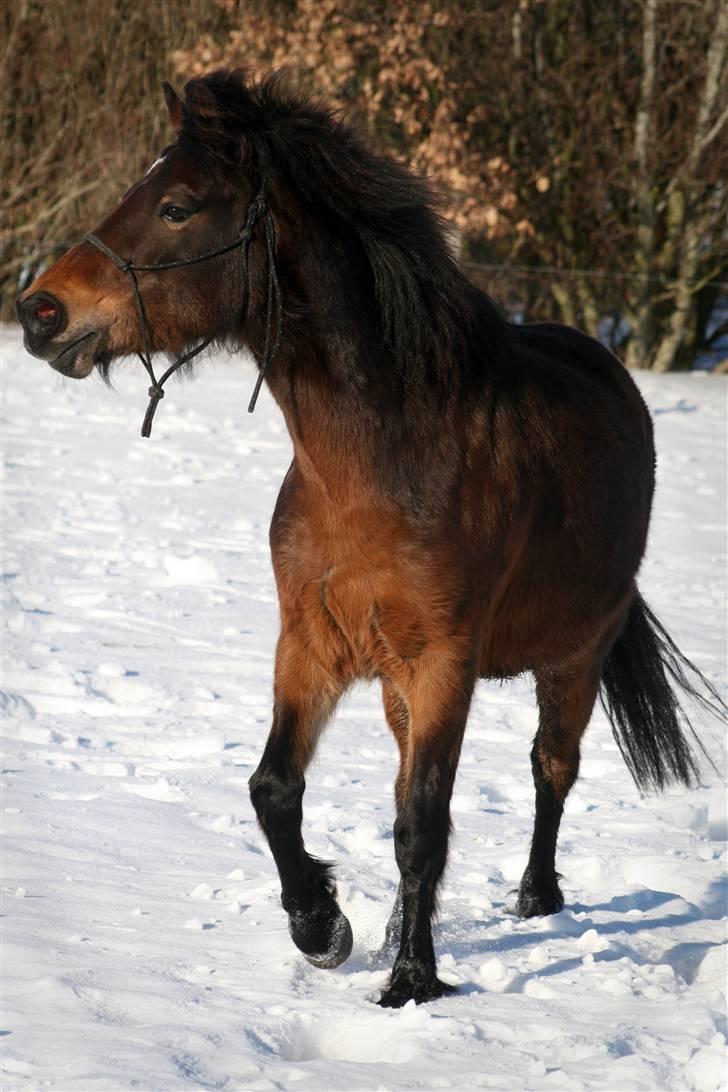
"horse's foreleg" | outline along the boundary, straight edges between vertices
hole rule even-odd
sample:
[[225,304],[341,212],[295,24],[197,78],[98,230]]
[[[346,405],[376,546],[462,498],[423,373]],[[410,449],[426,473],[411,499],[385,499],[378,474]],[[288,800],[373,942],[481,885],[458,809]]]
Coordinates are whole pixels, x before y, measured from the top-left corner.
[[320,732],[332,713],[340,693],[332,682],[297,645],[295,639],[282,635],[278,644],[273,725],[260,763],[249,782],[251,797],[260,824],[267,838],[280,875],[282,904],[289,917],[289,931],[294,942],[312,964],[321,967],[335,967],[348,958],[353,944],[349,922],[339,909],[330,865],[313,857],[306,852],[302,836],[302,800],[305,787],[304,771],[313,754]]
[[531,762],[536,794],[535,821],[529,861],[519,887],[516,912],[522,917],[552,914],[561,910],[564,902],[555,867],[556,844],[566,796],[577,778],[580,758],[580,740],[589,722],[599,685],[599,672],[591,665],[580,670],[571,669],[562,672],[536,673],[537,697],[539,708],[539,725],[531,754]]
[[401,922],[400,944],[388,986],[382,994],[380,1005],[399,1008],[412,998],[418,1003],[437,998],[451,989],[437,977],[431,927],[437,887],[446,863],[450,823],[450,801],[473,684],[468,669],[457,669],[457,682],[452,679],[453,669],[441,673],[450,676],[448,687],[433,678],[438,666],[432,664],[407,694],[410,717],[404,775],[398,782],[398,811],[394,829],[395,853],[400,872]]

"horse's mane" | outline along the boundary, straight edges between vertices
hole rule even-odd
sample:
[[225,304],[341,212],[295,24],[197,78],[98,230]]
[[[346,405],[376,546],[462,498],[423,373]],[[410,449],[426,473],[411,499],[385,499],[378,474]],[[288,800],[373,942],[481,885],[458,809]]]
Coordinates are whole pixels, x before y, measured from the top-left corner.
[[484,359],[500,358],[507,325],[493,303],[471,285],[461,273],[450,248],[440,210],[442,202],[425,179],[392,158],[375,154],[329,108],[285,91],[279,74],[253,83],[242,70],[222,70],[187,82],[180,140],[191,143],[204,160],[228,179],[244,165],[246,173],[257,173],[259,182],[269,175],[309,206],[324,213],[329,222],[335,216],[357,234],[371,268],[382,335],[394,358],[401,361],[412,379],[426,375],[450,385],[456,377],[468,387],[484,369]]

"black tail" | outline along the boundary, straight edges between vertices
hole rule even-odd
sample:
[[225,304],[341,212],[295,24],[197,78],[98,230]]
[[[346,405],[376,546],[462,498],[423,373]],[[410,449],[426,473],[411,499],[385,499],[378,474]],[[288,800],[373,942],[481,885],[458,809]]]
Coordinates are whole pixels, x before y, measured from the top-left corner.
[[680,651],[638,593],[630,608],[625,626],[612,648],[603,667],[600,697],[621,753],[636,783],[641,790],[660,790],[673,781],[690,786],[699,782],[698,764],[681,726],[681,720],[700,750],[715,768],[678,699],[676,689],[682,690],[702,709],[724,719],[728,710],[715,688]]

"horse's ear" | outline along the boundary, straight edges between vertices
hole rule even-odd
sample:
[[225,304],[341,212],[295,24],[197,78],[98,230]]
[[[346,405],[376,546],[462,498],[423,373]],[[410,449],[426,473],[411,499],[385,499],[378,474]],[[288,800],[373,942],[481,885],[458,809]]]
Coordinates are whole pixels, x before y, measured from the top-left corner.
[[182,102],[175,90],[169,82],[164,81],[162,85],[165,101],[171,123],[175,130],[179,130],[182,125]]

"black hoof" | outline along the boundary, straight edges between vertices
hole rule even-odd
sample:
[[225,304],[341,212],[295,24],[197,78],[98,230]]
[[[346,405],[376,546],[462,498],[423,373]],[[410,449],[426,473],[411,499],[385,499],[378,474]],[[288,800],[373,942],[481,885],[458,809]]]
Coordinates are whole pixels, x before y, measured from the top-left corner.
[[289,932],[294,943],[312,966],[324,969],[334,968],[346,961],[351,953],[353,942],[353,935],[349,921],[335,903],[328,903],[307,911],[295,910],[289,913]]
[[515,911],[520,918],[529,918],[537,916],[546,916],[560,912],[564,905],[564,898],[555,875],[544,880],[537,880],[527,871],[523,877],[519,888]]
[[426,980],[410,980],[402,976],[392,979],[389,986],[384,990],[378,1003],[381,1007],[390,1008],[401,1008],[409,1001],[414,1000],[417,1005],[457,992],[455,987],[441,981],[435,976]]

